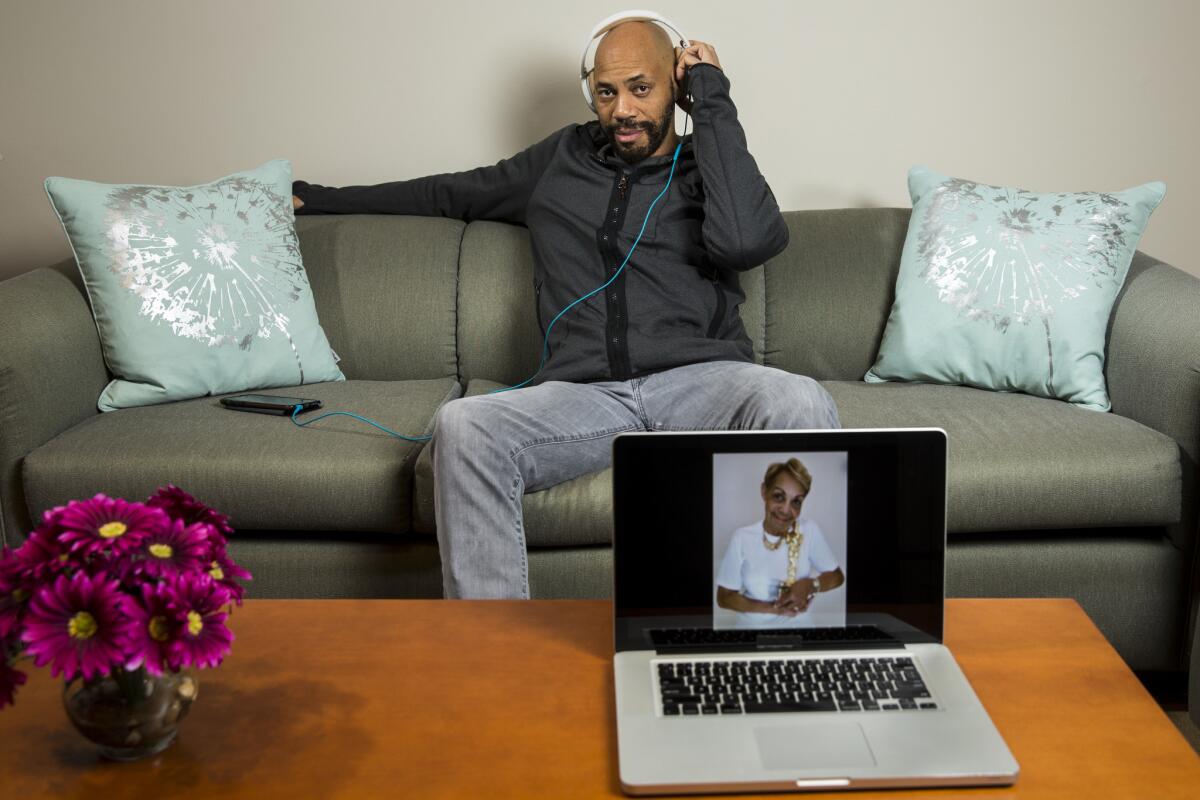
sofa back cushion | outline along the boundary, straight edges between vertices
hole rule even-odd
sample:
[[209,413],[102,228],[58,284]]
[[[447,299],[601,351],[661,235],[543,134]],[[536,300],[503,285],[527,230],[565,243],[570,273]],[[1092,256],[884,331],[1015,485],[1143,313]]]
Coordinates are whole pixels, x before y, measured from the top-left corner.
[[765,265],[765,321],[763,363],[820,380],[859,380],[874,361],[893,300],[895,282],[910,215],[910,210],[873,208],[784,212],[790,233],[790,247]]
[[[430,378],[457,374],[463,384],[479,378],[511,385],[531,377],[539,361],[542,343],[535,315],[530,240],[524,227],[492,222],[464,223],[437,218],[352,215],[297,217],[297,227],[320,318],[333,349],[344,359],[339,365],[349,379],[388,380]],[[746,299],[739,310],[758,361],[823,380],[858,380],[873,363],[892,302],[895,280],[910,213],[907,209],[852,209],[784,212],[792,237],[788,249],[765,265],[739,275]]]
[[477,379],[495,381],[507,387],[532,377],[541,357],[542,340],[535,313],[531,243],[526,228],[502,223],[482,221],[469,224],[462,238],[458,290],[458,343],[460,375],[464,386]]
[[439,218],[400,216],[348,215],[344,216],[300,216],[296,221],[301,250],[321,322],[333,350],[342,358],[339,367],[350,380],[414,380],[456,377],[456,293],[459,251],[465,223]]

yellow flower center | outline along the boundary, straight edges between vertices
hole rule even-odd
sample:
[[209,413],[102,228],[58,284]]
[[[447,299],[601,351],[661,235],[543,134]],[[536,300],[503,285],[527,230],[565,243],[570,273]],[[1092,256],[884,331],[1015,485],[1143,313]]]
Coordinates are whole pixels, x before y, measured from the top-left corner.
[[85,611],[78,612],[70,619],[68,627],[69,633],[72,638],[81,639],[88,639],[97,633],[98,627],[96,620],[91,614]]
[[212,561],[212,568],[208,571],[211,577],[219,581],[224,579],[224,574],[222,569],[217,561]]
[[173,555],[173,550],[170,545],[162,543],[155,543],[150,545],[148,549],[150,554],[161,559],[170,559]]
[[148,626],[149,635],[156,641],[160,642],[165,641],[169,638],[169,629],[166,618],[162,616],[155,616],[150,619]]
[[193,636],[198,636],[203,628],[203,623],[201,615],[195,611],[189,611],[187,615],[187,629],[189,634]]
[[12,598],[15,602],[20,603],[27,599],[30,595],[29,592],[21,588],[15,588],[11,595]]
[[118,521],[114,521],[105,524],[99,527],[98,532],[101,538],[108,539],[118,538],[127,532],[128,528],[124,523]]

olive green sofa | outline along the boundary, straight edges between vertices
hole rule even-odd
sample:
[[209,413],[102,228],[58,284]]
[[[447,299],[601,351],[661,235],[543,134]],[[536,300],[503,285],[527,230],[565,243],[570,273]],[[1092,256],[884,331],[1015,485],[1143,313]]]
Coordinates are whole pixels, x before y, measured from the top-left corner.
[[[780,256],[743,276],[743,318],[762,363],[816,377],[833,393],[845,427],[940,426],[950,434],[948,593],[957,596],[1069,596],[1077,599],[1134,669],[1180,671],[1188,660],[1196,594],[1197,459],[1200,454],[1200,280],[1138,252],[1110,324],[1106,370],[1114,411],[1102,414],[1047,399],[951,386],[864,383],[887,319],[909,215],[905,208],[788,212],[792,245]],[[255,573],[250,597],[427,597],[441,594],[429,462],[423,449],[341,416],[302,430],[285,418],[229,412],[211,398],[99,414],[95,402],[108,379],[91,316],[72,263],[34,270],[0,283],[0,505],[5,543],[19,544],[40,509],[99,492],[136,499],[171,481],[230,515],[238,531],[232,552]],[[526,379],[537,365],[541,340],[534,312],[529,240],[524,228],[416,217],[324,216],[298,219],[302,249],[319,315],[348,381],[274,391],[322,399],[327,409],[354,411],[408,434],[428,433],[438,407],[453,398]],[[537,597],[604,597],[611,592],[609,475],[600,472],[525,498],[532,592]]]

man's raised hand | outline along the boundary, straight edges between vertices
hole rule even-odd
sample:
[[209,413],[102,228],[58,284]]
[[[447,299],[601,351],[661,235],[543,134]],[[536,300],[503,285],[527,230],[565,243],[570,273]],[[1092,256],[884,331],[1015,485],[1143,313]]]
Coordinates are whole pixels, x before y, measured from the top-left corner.
[[[677,86],[683,87],[688,68],[700,63],[706,63],[721,68],[720,63],[714,48],[708,43],[692,40],[686,48],[680,47],[675,48],[676,59],[675,68],[675,79]],[[692,103],[690,99],[681,89],[677,98],[678,105],[686,112],[690,113]]]

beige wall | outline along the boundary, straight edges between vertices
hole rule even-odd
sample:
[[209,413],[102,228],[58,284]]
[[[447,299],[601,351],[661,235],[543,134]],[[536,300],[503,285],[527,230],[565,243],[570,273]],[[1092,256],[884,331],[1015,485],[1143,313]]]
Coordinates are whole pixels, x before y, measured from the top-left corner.
[[[625,4],[530,0],[520,3],[237,0],[201,2],[0,0],[0,278],[68,257],[68,247],[40,185],[46,175],[61,175],[108,182],[201,183],[279,156],[292,159],[297,176],[325,184],[375,182],[493,163],[567,123],[587,118],[575,75],[582,41],[594,23]],[[1200,275],[1196,230],[1200,212],[1200,110],[1198,103],[1200,5],[1189,0],[1062,0],[851,2],[734,2],[657,0],[651,4],[695,38],[714,43],[726,68],[752,149],[784,209],[908,205],[905,170],[917,162],[957,176],[1039,190],[1115,190],[1158,178],[1168,183],[1167,197],[1151,221],[1140,249]]]

